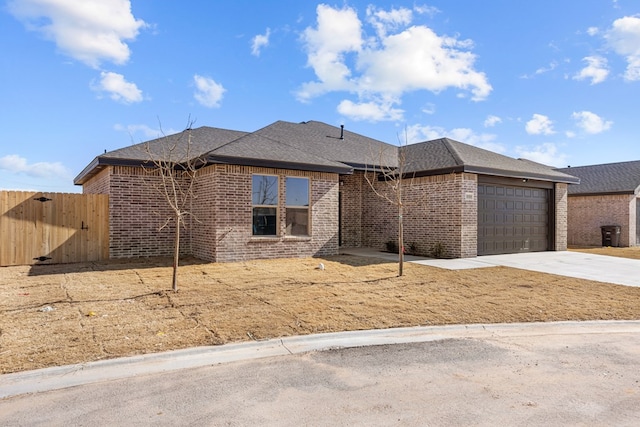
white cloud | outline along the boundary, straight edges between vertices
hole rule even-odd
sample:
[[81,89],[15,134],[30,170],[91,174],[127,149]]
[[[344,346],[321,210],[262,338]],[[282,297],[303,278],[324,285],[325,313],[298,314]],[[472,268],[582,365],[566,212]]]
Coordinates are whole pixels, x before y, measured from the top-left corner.
[[413,10],[405,8],[394,9],[387,11],[379,9],[372,5],[367,6],[366,14],[368,21],[376,30],[378,37],[385,37],[388,31],[396,30],[405,26],[411,23],[413,19]]
[[607,78],[609,71],[606,58],[598,56],[589,56],[582,59],[589,64],[584,68],[577,74],[573,78],[576,80],[580,80],[591,79],[591,85],[603,82]]
[[432,103],[428,103],[420,110],[424,113],[430,115],[434,114],[436,111],[436,105]]
[[[127,132],[133,139],[135,134],[142,134],[145,140],[160,138],[164,135],[169,135],[177,132],[170,130],[164,132],[160,129],[150,127],[144,124],[140,124],[126,125],[117,124],[113,126],[115,130],[120,131]],[[136,141],[132,141],[133,143],[138,142]]]
[[472,129],[466,128],[456,128],[449,130],[436,126],[425,126],[418,124],[406,127],[407,140],[410,144],[442,138],[446,137],[454,140],[485,149],[498,153],[503,153],[507,150],[500,144],[495,142],[496,135],[487,133],[477,134]]
[[437,93],[450,87],[471,91],[473,100],[481,100],[486,98],[492,89],[488,83],[484,74],[473,70],[474,55],[457,48],[466,46],[466,42],[461,42],[453,38],[441,37],[427,27],[413,26],[401,33],[385,37],[383,49],[369,49],[360,53],[358,65],[365,70],[359,81],[359,90],[366,92],[380,92],[399,96],[406,92],[418,90],[427,90]]
[[533,114],[532,119],[526,123],[525,129],[528,134],[535,135],[540,135],[538,134],[546,135],[550,135],[555,133],[553,129],[553,123],[547,116],[539,114]]
[[484,127],[493,127],[497,124],[502,122],[502,119],[499,117],[494,115],[490,115],[485,119],[484,123]]
[[298,93],[298,98],[303,101],[324,93],[332,91],[348,90],[355,87],[348,81],[351,71],[344,62],[344,55],[351,52],[356,52],[360,50],[363,42],[361,35],[361,23],[354,9],[348,7],[341,10],[334,9],[321,3],[317,8],[317,29],[309,28],[305,29],[302,37],[308,54],[307,63],[313,69],[320,82],[310,82],[304,84]]
[[391,103],[366,102],[360,103],[355,103],[349,100],[342,100],[336,110],[341,114],[353,120],[384,121],[400,121],[403,115],[403,110],[393,108]]
[[54,41],[61,52],[92,67],[97,68],[103,60],[119,64],[127,63],[131,51],[125,42],[134,40],[146,23],[132,15],[130,0],[84,0],[80,1],[68,0],[10,0],[8,6],[11,13],[25,24],[27,28],[41,33],[48,39]]
[[219,107],[225,91],[224,87],[210,78],[201,76],[197,74],[193,76],[197,91],[194,94],[194,98],[202,105],[206,107],[213,108]]
[[534,76],[543,74],[552,71],[557,68],[558,64],[556,61],[552,61],[547,67],[541,67],[535,70],[535,71],[532,75],[528,75],[526,74],[521,76],[522,79],[529,79],[534,77]]
[[92,89],[96,91],[106,92],[109,93],[110,98],[116,101],[128,104],[132,103],[141,102],[143,99],[142,91],[133,83],[126,81],[123,75],[112,72],[106,72],[102,71],[100,75],[100,80],[98,84],[92,84]]
[[627,64],[627,68],[625,74],[625,79],[629,81],[640,81],[640,17],[636,16],[627,16],[614,21],[612,27],[606,32],[605,37],[616,53],[625,57]]
[[595,36],[595,35],[599,34],[600,31],[599,28],[595,27],[589,27],[587,30],[587,34],[591,36]]
[[[322,4],[317,7],[317,26],[304,31],[302,38],[308,58],[307,64],[314,70],[317,80],[303,84],[296,95],[301,102],[329,92],[344,91],[355,93],[359,97],[357,105],[392,102],[399,107],[404,93],[425,90],[437,93],[449,88],[458,89],[464,97],[469,93],[474,101],[484,100],[492,90],[485,74],[474,69],[476,56],[468,51],[474,44],[469,40],[461,40],[455,37],[440,36],[428,27],[420,25],[410,26],[414,12],[427,12],[403,8],[386,11],[370,6],[367,10],[367,23],[374,27],[376,35],[364,40],[362,22],[353,8],[347,7],[339,9]],[[373,115],[369,118],[375,121],[380,112],[371,108]],[[378,110],[390,110],[387,106],[381,105]]]
[[265,35],[256,35],[252,40],[252,47],[251,51],[252,55],[256,56],[260,56],[261,50],[263,47],[267,47],[269,44],[269,40],[271,32],[270,28],[267,28]]
[[557,68],[558,64],[556,61],[552,61],[547,67],[543,67],[539,68],[535,71],[535,74],[538,75],[546,73],[552,71]]
[[414,5],[414,11],[419,14],[424,14],[428,15],[432,17],[441,12],[438,8],[432,6],[422,5]]
[[7,155],[0,158],[0,169],[15,174],[23,174],[31,177],[40,178],[46,178],[51,179],[62,178],[66,179],[70,177],[69,171],[59,162],[46,162],[28,163],[27,159],[18,155]]
[[609,129],[613,123],[612,121],[607,121],[603,119],[596,114],[589,111],[582,111],[578,112],[574,112],[571,117],[577,122],[577,126],[585,132],[589,134],[597,134],[605,131]]
[[545,143],[531,149],[524,147],[515,147],[519,157],[525,159],[550,166],[559,167],[564,167],[567,163],[567,157],[564,153],[559,153],[556,145],[552,143]]

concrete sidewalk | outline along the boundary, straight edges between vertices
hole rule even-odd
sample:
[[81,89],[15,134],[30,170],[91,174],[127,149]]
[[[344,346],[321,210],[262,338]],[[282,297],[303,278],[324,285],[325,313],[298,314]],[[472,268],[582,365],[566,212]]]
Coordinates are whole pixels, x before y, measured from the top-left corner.
[[[567,251],[551,251],[547,252],[535,252],[514,254],[482,256],[473,258],[449,259],[434,259],[409,256],[404,257],[406,262],[453,270],[502,266],[578,278],[608,283],[630,286],[640,286],[640,260]],[[393,261],[397,261],[397,255],[364,248],[342,250],[341,253],[359,256],[369,256]]]

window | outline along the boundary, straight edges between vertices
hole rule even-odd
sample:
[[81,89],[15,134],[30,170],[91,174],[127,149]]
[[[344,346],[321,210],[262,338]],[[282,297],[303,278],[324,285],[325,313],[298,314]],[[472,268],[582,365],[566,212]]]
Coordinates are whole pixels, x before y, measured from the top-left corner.
[[278,185],[278,177],[266,175],[253,175],[252,180],[252,185],[253,235],[264,236],[273,236],[277,235]]
[[286,235],[309,235],[309,178],[286,177]]

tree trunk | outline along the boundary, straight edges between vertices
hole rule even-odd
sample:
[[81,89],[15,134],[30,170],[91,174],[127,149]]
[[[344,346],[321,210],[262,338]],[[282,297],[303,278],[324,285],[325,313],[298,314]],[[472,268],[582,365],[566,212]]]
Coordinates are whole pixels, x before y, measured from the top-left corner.
[[172,289],[176,293],[178,289],[177,276],[178,265],[179,259],[180,231],[180,215],[176,214],[175,222],[176,224],[174,248],[173,266]]
[[403,276],[404,247],[403,238],[403,211],[402,206],[399,206],[398,227],[398,240],[399,256],[398,261],[399,265],[398,267],[399,269],[398,276]]

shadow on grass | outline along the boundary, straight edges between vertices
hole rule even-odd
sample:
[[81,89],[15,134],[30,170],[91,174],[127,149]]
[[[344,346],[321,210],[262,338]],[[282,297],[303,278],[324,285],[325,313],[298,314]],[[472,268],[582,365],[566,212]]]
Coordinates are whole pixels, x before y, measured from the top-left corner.
[[[136,269],[173,267],[173,257],[145,257],[143,258],[135,258],[78,263],[60,264],[39,264],[31,265],[28,274],[30,276],[37,276],[76,273],[89,272],[104,272]],[[179,266],[198,265],[210,264],[210,262],[193,257],[180,258]]]
[[322,259],[347,265],[354,267],[359,267],[375,265],[386,264],[397,264],[397,261],[384,259],[379,257],[344,254],[339,255],[331,256],[326,256],[322,257]]
[[[132,258],[78,263],[56,264],[36,264],[29,266],[28,276],[37,276],[76,273],[91,272],[104,272],[136,269],[159,268],[170,268],[173,264],[173,257],[141,257],[139,258]],[[340,255],[319,257],[318,260],[324,259],[330,261],[339,263],[353,267],[363,267],[375,265],[390,264],[397,264],[397,260],[393,260],[372,256],[362,255],[342,254]],[[211,262],[188,256],[180,259],[179,266],[188,266],[212,264]]]

